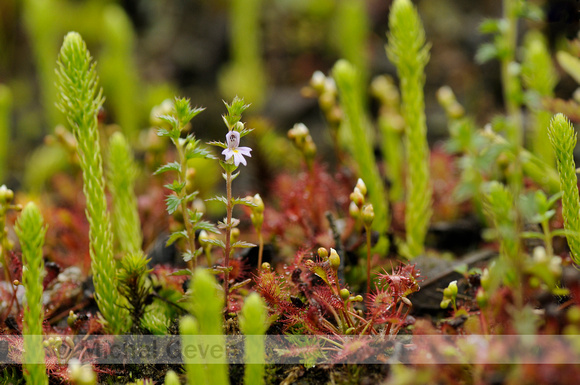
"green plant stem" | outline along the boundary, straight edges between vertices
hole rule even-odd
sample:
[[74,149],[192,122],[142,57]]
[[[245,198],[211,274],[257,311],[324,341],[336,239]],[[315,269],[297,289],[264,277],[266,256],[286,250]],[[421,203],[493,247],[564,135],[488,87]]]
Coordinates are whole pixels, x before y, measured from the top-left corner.
[[11,286],[13,295],[12,299],[6,311],[6,315],[2,317],[3,321],[9,315],[12,308],[13,302],[16,302],[17,310],[20,313],[20,306],[18,301],[13,301],[16,297],[16,287],[12,283],[13,281],[9,266],[10,266],[8,259],[8,251],[11,250],[6,229],[6,213],[8,208],[11,208],[7,202],[6,204],[0,204],[0,259],[3,263],[6,282]]
[[371,269],[371,231],[370,226],[365,226],[366,234],[366,241],[367,263],[367,295],[370,294],[371,290],[371,279],[370,281],[371,273],[370,275]]
[[225,267],[224,274],[224,299],[225,301],[226,313],[229,309],[229,262],[231,251],[231,240],[232,218],[233,207],[232,200],[232,175],[230,170],[226,170],[227,210],[226,226],[224,258],[224,263]]
[[260,269],[262,265],[263,255],[264,244],[263,237],[261,230],[259,231],[258,232],[258,238],[259,248],[258,265],[258,269]]
[[[187,193],[186,186],[180,192],[181,204],[180,204],[182,212],[184,225],[187,233],[187,238],[188,246],[193,257],[187,262],[189,268],[192,272],[197,266],[197,257],[195,257],[196,248],[195,237],[195,231],[190,220],[186,197]],[[181,170],[179,176],[179,183],[186,183],[187,167],[188,167],[186,158],[183,147],[178,141],[173,141],[178,151],[178,154],[181,166]]]

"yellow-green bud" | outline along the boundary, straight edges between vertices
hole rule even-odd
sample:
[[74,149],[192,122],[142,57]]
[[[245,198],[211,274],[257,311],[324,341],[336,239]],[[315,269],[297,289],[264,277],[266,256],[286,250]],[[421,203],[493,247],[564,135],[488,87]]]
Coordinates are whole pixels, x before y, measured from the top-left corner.
[[171,115],[173,111],[174,106],[174,102],[170,99],[166,99],[159,105],[155,106],[151,109],[150,116],[150,122],[152,126],[159,126],[168,127],[169,124],[160,119],[159,116],[167,115]]
[[81,365],[80,361],[75,359],[69,361],[69,368],[70,378],[75,385],[93,385],[97,383],[97,378],[91,366],[89,365]]
[[64,341],[69,348],[73,349],[75,346],[75,344],[73,340],[70,336],[67,336]]
[[308,159],[312,159],[315,157],[317,148],[310,135],[308,135],[305,140],[304,142],[303,149],[304,156]]
[[349,207],[349,213],[352,218],[357,219],[360,217],[360,210],[359,208],[354,201],[351,201]]
[[327,249],[323,248],[325,247],[319,247],[317,251],[318,256],[323,260],[325,260],[327,259],[329,254]]
[[448,287],[443,290],[444,299],[445,298],[449,299],[452,298],[452,292],[450,288]]
[[476,296],[476,300],[480,309],[486,308],[488,300],[487,296],[484,291],[480,289],[477,293]]
[[9,189],[4,185],[0,186],[0,202],[8,203],[12,201],[14,197],[14,195],[13,191]]
[[332,268],[336,270],[339,268],[340,264],[340,257],[336,251],[335,249],[331,248],[330,251],[329,262]]
[[375,216],[374,211],[372,204],[368,204],[363,207],[361,215],[363,222],[367,227],[371,226]]
[[230,242],[233,243],[237,242],[240,236],[240,231],[237,227],[231,229],[230,238]]
[[267,262],[263,262],[261,266],[261,269],[265,271],[270,271],[271,269],[271,267],[269,263]]
[[201,230],[198,237],[199,242],[202,247],[205,247],[209,245],[207,242],[210,238],[209,234],[204,230]]
[[365,201],[364,196],[358,187],[355,187],[353,192],[350,195],[350,200],[352,201],[360,208],[363,206]]
[[366,196],[367,192],[367,188],[365,183],[364,182],[361,178],[358,178],[356,185],[357,188],[359,188],[360,192],[364,195],[362,196]]
[[458,292],[457,281],[455,280],[449,283],[451,284],[447,285],[451,292],[451,294],[453,297],[454,298],[456,297]]
[[325,85],[326,77],[321,71],[315,71],[312,76],[310,82],[311,87],[315,89],[317,92],[321,93],[324,89]]
[[293,127],[293,128],[288,131],[288,138],[292,139],[293,140],[300,146],[304,139],[309,135],[309,131],[307,127],[302,123],[296,123]]
[[362,295],[359,295],[355,296],[352,300],[352,301],[357,302],[362,302],[363,300],[363,299]]
[[174,371],[170,370],[166,373],[165,377],[164,382],[165,385],[179,385],[180,383],[179,379],[177,375]]
[[345,301],[350,298],[350,293],[348,289],[344,288],[340,290],[340,297]]
[[440,306],[443,309],[447,309],[451,301],[450,299],[445,299],[441,301]]
[[245,128],[245,126],[243,122],[239,121],[234,125],[234,130],[240,132],[244,130]]
[[252,199],[252,202],[257,206],[253,207],[252,206],[252,210],[258,213],[263,213],[264,211],[264,203],[260,195],[256,193]]

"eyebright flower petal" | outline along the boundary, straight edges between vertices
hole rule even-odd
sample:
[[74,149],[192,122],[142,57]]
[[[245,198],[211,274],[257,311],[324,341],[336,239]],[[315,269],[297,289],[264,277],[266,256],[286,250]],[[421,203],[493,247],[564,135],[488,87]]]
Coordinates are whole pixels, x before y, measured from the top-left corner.
[[240,140],[240,136],[239,132],[233,130],[228,132],[226,136],[226,140],[228,148],[223,150],[221,154],[225,156],[226,161],[233,157],[234,159],[234,164],[238,167],[240,163],[247,166],[247,163],[244,157],[245,156],[251,157],[251,148],[247,147],[238,147]]

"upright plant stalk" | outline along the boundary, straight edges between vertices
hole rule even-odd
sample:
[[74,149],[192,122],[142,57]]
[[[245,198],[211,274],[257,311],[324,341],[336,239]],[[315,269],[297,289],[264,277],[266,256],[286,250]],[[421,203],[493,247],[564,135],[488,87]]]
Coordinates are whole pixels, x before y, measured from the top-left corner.
[[211,159],[216,158],[206,149],[199,146],[199,142],[193,134],[188,134],[185,138],[181,137],[182,133],[190,128],[190,121],[204,109],[202,108],[192,108],[188,99],[184,98],[175,98],[172,115],[163,115],[158,117],[162,122],[166,123],[168,128],[158,128],[158,135],[162,137],[169,137],[177,148],[178,161],[168,163],[157,169],[155,175],[170,171],[177,172],[177,179],[170,184],[164,185],[172,192],[166,196],[167,212],[171,215],[181,208],[185,230],[173,232],[167,242],[167,246],[183,237],[187,242],[187,249],[183,254],[183,258],[187,263],[191,273],[197,265],[197,258],[202,252],[202,248],[196,248],[195,235],[196,230],[205,230],[206,232],[219,233],[215,226],[206,221],[202,220],[203,214],[194,208],[189,209],[190,204],[198,196],[198,191],[190,191],[192,186],[188,186],[189,160],[194,158]]
[[109,141],[108,158],[108,187],[112,196],[112,216],[113,228],[121,249],[122,253],[136,253],[140,251],[142,246],[142,238],[141,227],[137,205],[137,199],[134,192],[134,184],[137,174],[137,168],[132,155],[131,150],[123,134],[116,132],[111,137]]
[[368,189],[368,196],[375,209],[374,229],[383,236],[390,226],[390,218],[388,210],[388,198],[374,155],[369,125],[365,116],[362,96],[358,87],[360,74],[353,65],[344,60],[339,60],[335,65],[332,72],[338,88],[342,106],[344,110],[346,121],[340,130],[347,130],[348,148],[357,164],[359,177],[364,180]]
[[400,81],[400,86],[402,98],[402,111],[406,123],[405,142],[407,161],[407,188],[405,220],[407,255],[413,259],[424,252],[424,242],[432,212],[432,187],[429,180],[429,150],[426,135],[427,131],[424,107],[424,99],[423,88],[425,80],[424,68],[428,62],[430,45],[426,43],[424,30],[418,14],[410,0],[395,0],[390,13],[388,43],[386,49],[389,59],[396,65]]
[[60,8],[56,5],[54,0],[27,0],[23,2],[23,9],[24,21],[32,48],[38,70],[41,98],[45,115],[48,123],[52,128],[60,121],[59,111],[53,108],[56,101],[54,89],[55,78],[54,69],[55,51],[58,47],[57,23]]
[[[14,193],[4,185],[0,185],[0,262],[6,267],[10,266],[8,258],[8,253],[13,247],[8,238],[6,223],[6,214],[9,209],[17,209],[20,207],[12,205],[12,201],[14,197]],[[12,288],[13,295],[11,301],[7,307],[5,316],[2,317],[2,321],[10,314],[13,303],[16,302],[17,310],[20,311],[19,302],[14,300],[16,299],[16,287],[10,284],[13,282],[11,273],[9,268],[3,268],[6,281]]]
[[363,98],[368,76],[368,47],[370,28],[366,1],[362,0],[339,0],[336,5],[334,21],[334,28],[336,39],[335,43],[342,58],[353,64],[360,74],[357,86]]
[[508,116],[508,127],[507,136],[509,141],[513,144],[519,146],[523,146],[523,135],[522,118],[520,109],[521,103],[521,85],[519,75],[514,69],[516,63],[515,58],[517,43],[517,33],[518,9],[520,0],[503,0],[503,13],[504,27],[502,30],[502,37],[504,45],[504,51],[500,58],[501,73],[504,101]]
[[523,261],[520,257],[520,241],[517,220],[518,215],[513,205],[513,196],[511,190],[507,188],[502,184],[496,181],[493,181],[487,184],[487,190],[485,196],[486,210],[491,219],[498,234],[500,243],[500,255],[504,262],[503,263],[504,268],[502,274],[504,282],[510,287],[514,289],[514,301],[517,309],[523,308],[523,294],[522,290],[523,274]]
[[230,1],[231,51],[232,61],[220,76],[219,83],[222,93],[229,99],[237,95],[241,95],[256,106],[261,106],[265,100],[267,84],[261,54],[261,37],[260,16],[262,12],[262,0],[234,0]]
[[99,138],[97,116],[103,102],[102,90],[98,86],[98,79],[94,63],[81,36],[75,32],[71,32],[66,35],[59,55],[57,72],[60,95],[59,107],[67,117],[78,145],[77,151],[83,175],[83,189],[86,199],[86,213],[90,228],[89,233],[91,262],[96,302],[103,317],[106,330],[116,334],[123,330],[127,311],[118,305],[120,296],[117,284],[115,261],[113,257],[113,235],[107,205]]
[[48,378],[44,361],[43,332],[43,316],[42,303],[44,266],[42,249],[44,244],[46,229],[41,213],[35,204],[31,202],[23,210],[16,224],[16,231],[20,241],[22,252],[22,260],[24,268],[22,274],[22,282],[26,291],[26,302],[23,313],[24,354],[23,356],[24,374],[27,384],[33,384],[37,385],[48,384]]
[[[223,348],[225,353],[225,340],[223,332],[223,298],[219,293],[217,283],[215,279],[208,270],[202,269],[197,269],[194,274],[191,287],[192,291],[192,304],[193,314],[196,318],[197,330],[191,330],[191,334],[197,334],[199,343],[208,344],[204,346],[219,346]],[[216,357],[206,357],[205,374],[205,378],[209,380],[211,384],[216,384],[225,385],[229,384],[228,369],[226,354]],[[197,383],[198,377],[191,378],[188,370],[188,380],[190,384]],[[195,369],[199,374],[199,367],[190,369]],[[204,343],[203,339],[207,339]]]
[[[257,292],[252,292],[246,299],[243,306],[240,319],[240,329],[245,336],[245,359],[244,384],[249,385],[259,385],[265,383],[264,374],[265,376],[265,334],[268,328],[266,304]],[[259,363],[249,364],[250,361],[258,361]]]
[[547,131],[551,118],[551,114],[542,105],[542,99],[550,97],[553,97],[553,91],[558,79],[558,76],[552,63],[552,59],[544,38],[538,31],[531,31],[526,35],[525,44],[524,59],[522,67],[522,75],[523,82],[528,90],[528,94],[527,103],[532,113],[533,130],[532,135],[532,144],[533,153],[549,165],[553,167],[555,162],[555,157],[552,147],[545,144],[548,138]]
[[404,180],[403,176],[404,160],[402,138],[405,125],[404,119],[401,115],[400,110],[400,97],[399,92],[394,83],[392,78],[385,76],[381,76],[374,78],[371,84],[371,90],[374,96],[379,100],[381,105],[379,110],[378,125],[379,131],[381,135],[381,148],[390,181],[389,197],[392,202],[397,202],[402,201],[404,194]]
[[566,117],[562,114],[557,114],[553,118],[548,129],[548,135],[556,156],[562,194],[562,212],[564,219],[564,226],[568,233],[566,237],[571,251],[572,258],[577,265],[580,265],[580,199],[577,184],[576,167],[574,162],[573,151],[577,141],[577,137],[573,127]]
[[116,119],[129,142],[135,142],[138,132],[138,110],[137,106],[138,96],[138,82],[137,73],[134,69],[133,62],[133,53],[135,42],[134,32],[130,19],[121,6],[116,4],[108,4],[103,11],[104,49],[100,59],[101,75],[102,83]]
[[8,148],[10,140],[10,119],[12,100],[11,91],[7,86],[0,84],[0,184],[6,181],[5,180],[7,175],[7,162]]
[[253,129],[246,129],[244,124],[241,121],[241,114],[250,106],[245,104],[243,99],[235,97],[231,104],[225,103],[227,114],[222,116],[224,122],[229,130],[226,136],[226,143],[214,141],[209,144],[223,148],[222,155],[226,156],[224,161],[219,162],[224,171],[223,176],[226,182],[226,197],[219,196],[212,199],[222,202],[226,207],[226,215],[225,222],[218,223],[218,229],[225,229],[225,242],[218,240],[206,240],[206,242],[221,247],[224,251],[224,265],[218,268],[224,273],[224,295],[227,312],[229,308],[229,273],[231,269],[229,262],[236,248],[244,248],[256,246],[250,243],[236,240],[232,244],[232,231],[239,224],[239,220],[233,217],[233,209],[235,205],[240,204],[252,207],[258,206],[253,199],[239,198],[233,198],[232,193],[232,181],[239,175],[240,171],[237,171],[240,164],[247,165],[246,156],[251,157],[252,148],[240,146],[240,139],[251,132]]

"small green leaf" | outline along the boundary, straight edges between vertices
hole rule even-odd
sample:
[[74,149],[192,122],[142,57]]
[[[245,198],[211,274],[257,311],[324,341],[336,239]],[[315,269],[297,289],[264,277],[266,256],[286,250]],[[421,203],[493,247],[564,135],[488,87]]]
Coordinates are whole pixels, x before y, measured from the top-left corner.
[[221,202],[225,205],[227,206],[228,202],[227,203],[227,198],[223,196],[217,196],[213,198],[206,199],[206,201],[217,201]]
[[485,43],[478,49],[476,54],[475,59],[477,63],[482,64],[487,62],[498,57],[499,56],[499,52],[495,44],[491,43]]
[[186,184],[185,182],[179,183],[179,181],[175,180],[170,184],[167,184],[163,186],[177,194],[179,194],[185,186]]
[[195,224],[194,229],[197,230],[203,230],[216,234],[220,234],[220,232],[216,227],[216,226],[211,223],[207,221],[200,221]]
[[187,233],[185,230],[181,230],[183,231],[174,232],[171,234],[166,243],[166,246],[169,246],[175,242],[179,239],[188,237]]
[[223,149],[227,149],[228,147],[225,143],[218,141],[211,141],[206,144],[211,145],[223,148]]
[[217,157],[213,155],[214,154],[210,151],[204,148],[196,147],[196,148],[188,150],[185,155],[187,160],[195,158],[210,159],[217,159]]
[[170,215],[174,213],[180,205],[182,201],[178,196],[172,194],[167,196],[166,201],[167,206],[167,210]]
[[175,171],[179,173],[181,172],[181,165],[177,162],[172,162],[164,165],[158,168],[154,173],[154,175],[158,175],[165,172],[170,171]]
[[257,245],[248,242],[242,241],[237,241],[230,246],[233,248],[249,248],[254,247]]
[[247,200],[244,196],[243,198],[239,197],[232,199],[232,204],[236,205],[239,204],[244,205],[250,207],[257,207],[257,206],[253,201]]
[[207,239],[205,242],[212,245],[219,247],[223,249],[225,249],[225,245],[223,241],[216,239]]
[[480,33],[485,34],[490,34],[499,33],[501,30],[500,24],[500,20],[496,19],[486,19],[479,25],[479,29]]
[[163,128],[159,128],[157,131],[157,135],[161,137],[167,137],[171,136],[169,131],[167,129]]
[[[177,119],[173,116],[169,115],[162,115],[157,118],[167,123],[172,127],[172,131],[180,129],[179,128],[179,123]],[[170,136],[172,136],[173,132],[169,132]]]
[[169,275],[172,276],[181,276],[192,275],[192,272],[190,270],[186,269],[182,269],[174,272]]

